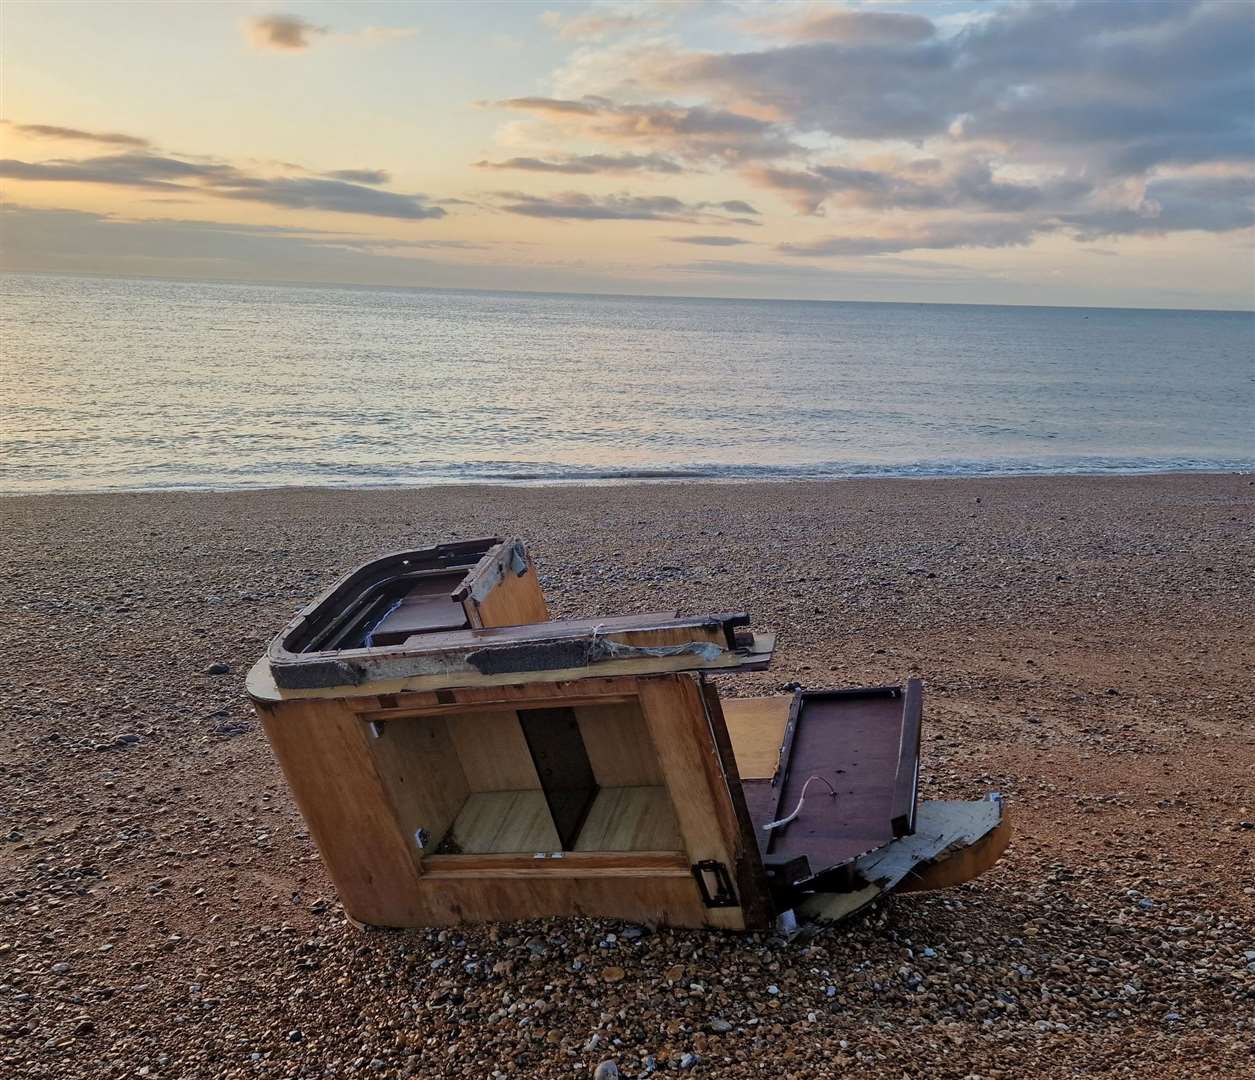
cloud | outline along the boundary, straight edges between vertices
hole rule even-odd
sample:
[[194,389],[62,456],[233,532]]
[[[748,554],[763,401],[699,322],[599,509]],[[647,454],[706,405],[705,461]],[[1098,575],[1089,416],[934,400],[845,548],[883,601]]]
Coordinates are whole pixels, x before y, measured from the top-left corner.
[[871,256],[917,250],[946,250],[970,247],[1006,247],[1027,245],[1041,232],[1053,230],[1054,226],[1036,222],[1027,222],[1019,218],[1002,218],[937,222],[883,235],[870,234],[833,236],[812,241],[777,244],[776,250],[785,255],[811,257],[840,256]]
[[246,42],[253,48],[291,53],[306,51],[320,40],[333,40],[370,44],[412,38],[419,32],[416,27],[385,27],[367,26],[357,31],[333,32],[330,27],[316,25],[299,16],[278,14],[247,19],[243,25]]
[[231,182],[215,184],[213,193],[224,198],[261,202],[292,209],[311,209],[410,220],[416,220],[445,217],[446,211],[439,207],[426,204],[420,196],[395,193],[344,181],[313,178],[289,177],[269,178],[241,177]]
[[931,209],[965,207],[999,211],[1024,210],[1050,203],[1068,203],[1092,190],[1092,184],[1081,178],[1059,177],[1036,183],[998,179],[990,161],[971,157],[943,163],[932,158],[893,163],[893,167],[869,168],[858,165],[815,164],[803,169],[751,166],[742,173],[754,184],[782,193],[801,213],[820,214],[828,203],[872,209]]
[[371,185],[380,185],[388,183],[391,179],[390,174],[384,170],[352,169],[334,170],[322,173],[322,176],[333,179]]
[[549,159],[533,157],[514,157],[501,161],[478,161],[474,167],[495,170],[515,170],[569,175],[616,174],[635,172],[652,172],[668,174],[677,174],[684,171],[684,167],[672,159],[660,154],[639,154],[625,153],[616,155],[602,154],[566,155]]
[[318,37],[329,34],[329,28],[316,25],[298,16],[272,14],[272,15],[250,18],[244,25],[246,39],[253,48],[290,52],[297,52],[307,50]]
[[634,196],[622,194],[595,197],[575,192],[569,192],[550,197],[531,195],[520,192],[500,192],[497,197],[502,200],[501,208],[507,212],[524,216],[562,220],[627,220],[690,221],[697,220],[697,209],[670,196]]
[[796,153],[800,148],[771,123],[752,116],[719,108],[680,105],[669,101],[641,104],[618,104],[602,97],[589,95],[576,100],[532,96],[507,99],[492,103],[498,107],[526,113],[545,121],[557,134],[582,136],[610,142],[633,142],[668,150],[690,161],[718,160],[727,163],[776,158]]
[[678,236],[668,238],[674,242],[700,246],[708,246],[719,247],[743,245],[751,242],[737,237],[716,235],[692,235],[690,236]]
[[[1250,102],[1255,99],[1255,26],[1249,5],[1197,0],[1150,4],[1112,2],[1042,3],[1005,5],[949,36],[919,32],[859,41],[810,39],[774,48],[728,53],[659,49],[638,56],[636,69],[622,73],[623,81],[643,90],[710,94],[730,107],[776,117],[782,123],[847,139],[922,139],[995,140],[1032,158],[1052,156],[1113,168],[1117,158],[1139,147],[1147,165],[1159,154],[1172,154],[1176,139],[1189,144],[1191,161],[1230,156],[1239,145],[1250,155]],[[853,23],[882,13],[864,12]]]
[[[42,162],[26,162],[12,159],[0,160],[0,176],[18,180],[96,184],[211,195],[218,198],[253,201],[293,209],[310,209],[409,220],[445,217],[446,211],[428,203],[423,196],[390,192],[344,180],[299,176],[266,177],[247,173],[231,164],[185,160],[153,154],[127,153],[75,160],[59,159]],[[372,183],[377,182],[380,173],[372,173]]]
[[557,32],[558,36],[566,40],[589,41],[599,41],[610,35],[657,29],[666,24],[667,19],[661,12],[603,9],[594,9],[578,14],[569,16],[557,11],[545,11],[539,17],[542,24]]
[[737,201],[687,203],[670,195],[640,196],[623,193],[594,196],[578,192],[568,192],[546,196],[514,191],[495,192],[498,209],[521,216],[571,221],[614,220],[640,220],[697,223],[759,225],[755,220],[714,211],[728,211],[730,207],[737,207],[732,213],[756,213],[750,205]]
[[146,148],[151,144],[148,139],[120,133],[104,132],[95,132],[74,128],[42,124],[10,124],[13,130],[28,137],[43,138],[71,141],[86,141],[109,145],[125,146],[139,149]]
[[542,120],[553,137],[635,144],[705,168],[728,169],[808,215],[840,215],[843,235],[815,240],[816,250],[865,252],[1028,243],[1042,235],[1096,236],[1242,229],[1250,217],[1249,200],[1240,181],[1203,183],[1198,175],[1226,168],[1247,175],[1255,166],[1251,103],[1255,100],[1255,15],[1249,5],[1195,0],[1140,4],[1095,0],[1077,3],[1043,1],[988,6],[961,17],[930,19],[923,9],[898,12],[828,5],[782,6],[740,25],[766,44],[747,49],[696,51],[672,41],[581,49],[555,80],[566,96],[510,99],[500,104]]
[[710,206],[725,210],[731,213],[736,213],[748,215],[758,215],[759,211],[750,204],[742,200],[725,200],[727,201],[703,204],[705,206]]
[[905,13],[860,11],[842,8],[818,7],[789,18],[776,15],[748,19],[741,24],[743,28],[761,37],[786,39],[792,41],[829,41],[851,44],[916,43],[936,36],[936,26],[925,16]]
[[1188,175],[1153,180],[1145,186],[1143,196],[1133,205],[1092,208],[1063,215],[1062,222],[1076,231],[1077,238],[1084,241],[1119,235],[1161,235],[1168,232],[1187,231],[1225,232],[1255,227],[1255,175],[1230,175],[1226,176]]

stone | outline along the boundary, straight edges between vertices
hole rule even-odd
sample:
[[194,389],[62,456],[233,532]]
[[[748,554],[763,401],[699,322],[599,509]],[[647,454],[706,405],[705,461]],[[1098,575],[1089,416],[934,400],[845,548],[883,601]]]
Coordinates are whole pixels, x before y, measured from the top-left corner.
[[228,664],[221,662],[215,662],[204,669],[204,674],[211,676],[217,676],[229,674],[231,669]]
[[601,972],[601,977],[605,982],[612,983],[617,983],[621,981],[625,978],[625,971],[622,967],[614,966],[603,968]]
[[620,1074],[617,1064],[614,1060],[605,1060],[598,1064],[593,1073],[593,1080],[619,1080]]

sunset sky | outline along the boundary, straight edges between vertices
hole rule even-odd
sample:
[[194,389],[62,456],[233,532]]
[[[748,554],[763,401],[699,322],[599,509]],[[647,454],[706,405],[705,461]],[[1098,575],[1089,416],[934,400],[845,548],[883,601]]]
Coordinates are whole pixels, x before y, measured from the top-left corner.
[[0,267],[198,278],[721,296],[1215,308],[1255,307],[1255,5],[1247,3],[645,3],[625,4],[483,3],[4,3],[3,34]]

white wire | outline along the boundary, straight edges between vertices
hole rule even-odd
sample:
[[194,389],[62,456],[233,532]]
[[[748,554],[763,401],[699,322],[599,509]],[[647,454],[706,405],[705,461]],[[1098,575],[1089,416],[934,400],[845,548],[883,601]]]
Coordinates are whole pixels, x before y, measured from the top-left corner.
[[784,826],[796,819],[802,810],[807,791],[812,781],[818,780],[829,788],[831,798],[836,799],[837,792],[834,786],[825,778],[813,773],[805,782],[797,805],[791,814],[778,820],[763,825],[762,830],[769,831]]

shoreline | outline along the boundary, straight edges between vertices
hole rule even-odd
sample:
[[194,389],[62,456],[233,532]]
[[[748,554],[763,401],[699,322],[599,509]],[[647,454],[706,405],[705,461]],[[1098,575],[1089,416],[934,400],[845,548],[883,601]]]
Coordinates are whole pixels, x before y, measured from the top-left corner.
[[130,496],[275,494],[293,492],[351,493],[444,491],[482,488],[496,490],[551,488],[565,490],[574,488],[607,489],[682,485],[727,487],[731,486],[919,482],[943,481],[970,482],[1080,480],[1255,476],[1255,461],[1231,467],[1223,467],[1046,472],[948,473],[800,476],[721,476],[710,474],[661,474],[559,478],[448,479],[425,482],[400,481],[334,484],[323,483],[244,486],[180,486],[37,491],[27,492],[0,489],[0,506],[7,500],[26,499]]

